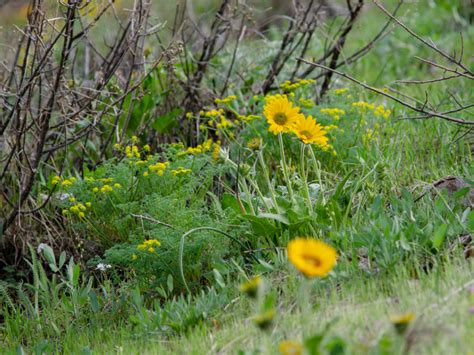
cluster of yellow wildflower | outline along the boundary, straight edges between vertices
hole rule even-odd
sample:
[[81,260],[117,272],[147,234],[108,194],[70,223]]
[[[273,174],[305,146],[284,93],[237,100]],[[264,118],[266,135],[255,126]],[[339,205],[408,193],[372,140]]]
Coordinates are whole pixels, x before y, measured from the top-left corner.
[[134,145],[130,146],[127,146],[125,150],[125,154],[127,158],[140,158],[141,155],[140,154],[138,146]]
[[137,246],[137,250],[142,251],[146,251],[150,253],[154,253],[156,247],[160,247],[161,245],[161,244],[158,240],[154,239],[149,239],[151,240],[147,240]]
[[383,105],[374,106],[376,105],[363,101],[360,101],[352,103],[352,107],[358,108],[361,112],[365,112],[370,110],[373,111],[374,115],[378,117],[382,117],[387,120],[390,116],[392,112],[390,109],[386,109]]
[[237,118],[242,121],[246,122],[250,122],[257,119],[260,119],[261,117],[257,115],[238,115]]
[[[218,129],[222,129],[232,127],[232,122],[226,119],[225,116],[220,116],[220,122],[216,123],[216,128]],[[210,122],[212,122],[211,120]]]
[[171,174],[174,176],[179,176],[188,174],[192,172],[192,170],[190,169],[185,168],[181,167],[179,167],[176,169],[171,170]]
[[105,194],[113,191],[113,190],[112,186],[111,186],[107,184],[106,184],[101,187],[100,191]]
[[237,99],[238,98],[234,95],[231,95],[227,97],[222,99],[216,98],[215,101],[216,104],[227,104]]
[[374,104],[371,104],[367,102],[363,101],[357,101],[359,102],[354,102],[352,103],[352,107],[358,108],[363,111],[370,110],[374,110],[375,108]]
[[292,82],[288,80],[281,84],[280,87],[283,90],[290,92],[294,91],[302,87],[315,83],[316,81],[312,79],[302,79],[295,82]]
[[200,114],[201,116],[209,118],[214,118],[218,117],[223,116],[224,112],[224,109],[212,109],[214,110],[205,111],[201,111]]
[[212,149],[212,145],[213,143],[212,139],[208,139],[203,143],[194,147],[189,147],[184,151],[179,152],[177,156],[192,155],[197,155],[202,154],[208,152]]
[[330,146],[328,143],[327,131],[324,127],[317,123],[315,119],[311,116],[305,117],[300,111],[300,107],[294,107],[286,95],[276,94],[278,95],[267,96],[264,108],[264,114],[269,124],[269,131],[275,134],[284,133],[294,133],[306,144],[315,144],[324,149],[328,149]]
[[217,161],[218,160],[220,156],[221,146],[221,141],[218,141],[214,143],[213,146],[211,157],[213,161]]
[[[163,175],[170,163],[167,161],[165,162],[159,162],[155,164],[149,166],[148,168],[150,172],[155,173],[159,176],[163,176]],[[145,177],[149,175],[149,172],[145,172],[144,175]]]
[[376,107],[374,111],[375,116],[382,117],[385,119],[388,119],[390,116],[392,112],[391,110],[387,109],[382,105],[380,105]]
[[299,101],[299,103],[302,107],[310,109],[311,108],[315,106],[315,104],[313,100],[309,99],[300,98]]
[[68,200],[74,204],[68,209],[63,209],[61,213],[65,216],[69,215],[69,213],[72,213],[78,216],[79,218],[84,219],[85,217],[85,212],[92,207],[92,206],[91,202],[86,202],[85,204],[76,202],[76,198],[72,197]]
[[322,108],[324,109],[320,109],[320,111],[322,114],[326,114],[331,116],[335,121],[339,120],[342,115],[345,115],[345,111],[341,109],[337,108]]
[[60,187],[65,187],[73,185],[77,180],[75,177],[71,177],[67,179],[62,180],[61,177],[56,175],[56,176],[53,177],[52,182],[53,185],[57,185],[59,184],[62,186]]
[[339,89],[335,89],[334,92],[335,95],[342,95],[348,92],[350,90],[347,88],[343,88]]

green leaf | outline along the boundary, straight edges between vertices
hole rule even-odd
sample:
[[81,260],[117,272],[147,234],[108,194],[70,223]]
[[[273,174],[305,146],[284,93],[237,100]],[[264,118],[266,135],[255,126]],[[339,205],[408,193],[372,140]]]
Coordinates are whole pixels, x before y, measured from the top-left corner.
[[152,125],[153,128],[160,133],[166,133],[170,131],[173,126],[177,123],[177,118],[182,114],[183,110],[182,108],[174,108],[174,109],[167,113],[157,118]]
[[94,313],[97,313],[99,310],[99,304],[97,296],[94,290],[92,290],[89,292],[89,296],[91,304],[91,308]]
[[43,248],[42,252],[47,262],[48,262],[50,266],[50,268],[52,264],[56,270],[53,270],[53,272],[57,272],[57,269],[55,257],[53,249],[49,246],[45,244],[42,244]]
[[447,224],[443,224],[439,226],[435,230],[432,241],[434,249],[439,249],[443,243],[445,239],[447,231],[448,226]]
[[468,220],[467,227],[470,231],[474,231],[474,210],[470,211],[470,212],[468,216]]
[[228,208],[232,209],[235,212],[241,214],[242,212],[240,205],[236,197],[232,194],[228,193],[224,193],[221,199],[221,204],[224,211]]
[[227,286],[226,285],[224,280],[221,274],[217,269],[213,269],[213,273],[215,277],[215,279],[219,286],[223,289]]
[[66,260],[66,252],[64,251],[62,252],[61,253],[59,259],[59,263],[58,267],[60,270],[63,266]]
[[257,217],[259,218],[266,219],[271,219],[277,221],[286,225],[290,225],[288,224],[290,223],[287,217],[281,214],[264,213],[260,213]]
[[174,287],[173,278],[171,274],[169,274],[167,278],[167,285],[168,291],[171,295],[172,292]]
[[304,340],[304,346],[306,350],[309,355],[317,355],[321,354],[320,350],[319,348],[323,339],[324,339],[325,333],[319,333],[317,334],[312,336]]

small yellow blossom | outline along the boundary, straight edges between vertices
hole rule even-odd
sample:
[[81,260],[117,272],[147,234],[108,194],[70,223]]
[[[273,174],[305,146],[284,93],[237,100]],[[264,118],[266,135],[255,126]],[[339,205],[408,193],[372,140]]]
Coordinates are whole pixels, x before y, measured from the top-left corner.
[[215,99],[215,103],[218,104],[227,104],[237,99],[238,98],[234,95],[232,95],[222,99]]
[[113,188],[109,185],[104,185],[103,187],[102,185],[101,192],[103,193],[107,193],[113,191]]
[[66,179],[61,182],[61,186],[64,187],[70,186],[74,183],[69,179]]
[[302,87],[303,87],[307,86],[316,82],[315,80],[309,79],[302,79],[295,82],[287,81],[280,85],[280,88],[288,92],[292,92]]
[[151,253],[154,253],[156,247],[160,247],[161,245],[161,244],[158,240],[154,239],[149,239],[151,240],[147,240],[137,246],[137,250],[142,251],[147,251]]
[[99,188],[98,187],[94,187],[92,190],[92,192],[97,193],[99,192]]
[[114,186],[114,188],[119,189],[123,186],[122,185],[118,183],[116,183],[112,186]]
[[335,95],[342,95],[348,92],[350,90],[347,88],[343,88],[339,89],[335,89],[334,92]]
[[220,141],[216,141],[218,142],[214,143],[214,146],[211,157],[213,161],[217,161],[219,159],[221,147],[221,143]]
[[372,110],[376,107],[372,104],[368,103],[364,101],[357,101],[359,102],[354,102],[352,103],[352,107],[358,108],[362,111],[368,110]]
[[53,185],[57,185],[61,180],[60,176],[56,175],[57,176],[53,177],[52,182]]
[[192,170],[190,169],[188,169],[181,167],[178,168],[170,171],[173,176],[179,176],[188,174],[192,172]]
[[85,204],[87,208],[91,208],[92,206],[91,202],[86,202]]

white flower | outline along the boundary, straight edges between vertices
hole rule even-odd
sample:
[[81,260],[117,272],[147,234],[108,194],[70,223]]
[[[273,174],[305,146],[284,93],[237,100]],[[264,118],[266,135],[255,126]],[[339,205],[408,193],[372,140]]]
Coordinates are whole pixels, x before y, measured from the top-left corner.
[[37,253],[40,254],[47,246],[48,245],[44,243],[40,243],[37,248]]
[[113,266],[109,265],[111,264],[107,264],[99,263],[96,267],[97,270],[101,271],[105,271]]

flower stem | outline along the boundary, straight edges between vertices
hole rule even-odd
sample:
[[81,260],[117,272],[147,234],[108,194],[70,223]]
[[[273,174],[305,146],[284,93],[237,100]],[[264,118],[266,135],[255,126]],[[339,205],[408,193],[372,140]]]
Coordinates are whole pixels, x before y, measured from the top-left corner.
[[300,173],[303,185],[303,187],[306,199],[307,199],[308,207],[311,212],[313,211],[313,208],[309,192],[309,190],[307,178],[307,174],[305,170],[305,151],[306,145],[303,143],[301,143],[300,158]]
[[293,200],[294,202],[294,196],[293,191],[289,177],[288,171],[288,167],[286,161],[286,156],[285,156],[283,140],[282,134],[281,132],[278,136],[279,143],[280,149],[281,160],[282,164],[284,177],[287,185],[289,196],[292,202]]
[[318,182],[320,186],[320,192],[322,197],[322,201],[324,205],[325,204],[325,200],[324,191],[321,174],[321,171],[319,163],[316,157],[312,146],[310,146],[310,151],[313,161],[315,170],[318,180]]
[[270,180],[268,171],[264,160],[262,151],[260,150],[258,153],[259,160],[263,170],[265,179],[267,183],[271,197],[273,203],[275,207],[277,213],[280,213],[278,205],[276,198],[276,194],[275,193],[274,188]]

